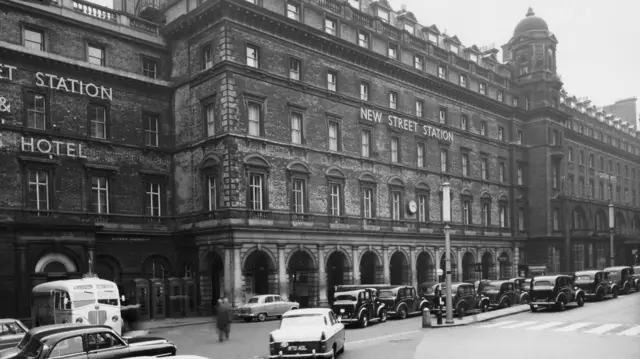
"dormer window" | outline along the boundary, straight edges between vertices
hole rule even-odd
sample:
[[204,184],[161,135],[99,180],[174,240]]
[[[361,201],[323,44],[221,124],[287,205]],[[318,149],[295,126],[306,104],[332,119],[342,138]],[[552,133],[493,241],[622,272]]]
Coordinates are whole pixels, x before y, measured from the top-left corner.
[[470,56],[470,60],[475,63],[478,63],[478,56],[477,54],[471,53]]
[[457,45],[453,44],[451,44],[450,47],[450,51],[456,54],[457,56],[459,53],[459,47]]
[[383,21],[387,23],[389,22],[389,18],[390,16],[389,11],[385,10],[387,9],[378,8],[377,11],[377,16]]
[[576,103],[572,101],[570,105],[571,108],[575,108],[576,107]]
[[404,26],[404,30],[411,34],[412,35],[414,35],[414,31],[415,29],[413,24],[409,23],[405,23]]
[[580,107],[580,109],[581,113],[585,113],[586,111],[585,107]]
[[435,44],[438,44],[438,35],[434,33],[429,32],[428,35],[428,41],[429,41]]
[[563,96],[559,97],[559,101],[560,103],[564,103],[565,102],[565,98],[566,97]]

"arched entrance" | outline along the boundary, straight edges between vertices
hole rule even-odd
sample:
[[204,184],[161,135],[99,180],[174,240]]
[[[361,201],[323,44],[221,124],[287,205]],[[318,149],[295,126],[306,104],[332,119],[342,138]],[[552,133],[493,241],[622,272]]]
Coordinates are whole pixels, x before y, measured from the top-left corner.
[[117,284],[121,292],[124,292],[122,287],[121,278],[121,270],[118,261],[114,258],[110,256],[105,255],[97,256],[97,260],[95,266],[95,272],[99,278],[111,281]]
[[[456,262],[454,253],[451,253],[450,260],[451,258],[451,275],[452,281],[457,281],[457,262]],[[445,281],[446,279],[446,253],[442,253],[440,263],[440,269],[442,270],[443,274],[443,275],[440,281]]]
[[362,255],[360,263],[360,268],[361,284],[376,284],[380,281],[381,275],[381,265],[378,256],[374,252],[368,251]]
[[482,278],[480,279],[495,279],[495,262],[493,257],[491,253],[489,252],[485,252],[482,257],[481,265],[482,267]]
[[416,267],[417,271],[417,277],[418,285],[422,284],[422,283],[435,281],[434,274],[434,264],[431,255],[427,252],[422,251],[419,255],[418,254]]
[[227,295],[224,290],[224,261],[218,253],[212,252],[210,259],[210,266],[209,270],[211,283],[211,299],[212,309],[215,314],[216,312],[216,308],[217,300],[223,296]]
[[467,252],[463,255],[462,262],[462,270],[463,268],[462,279],[464,281],[470,281],[474,280],[475,276],[475,262],[473,254],[469,252]]
[[65,279],[69,279],[69,273],[74,273],[78,272],[76,263],[69,257],[61,253],[49,253],[40,258],[35,267],[35,272],[45,274],[47,278],[46,281]]
[[349,283],[348,260],[346,255],[339,251],[335,251],[328,256],[326,269],[327,281],[327,297],[329,304],[333,304],[334,286],[343,285]]
[[512,265],[511,260],[509,254],[505,251],[504,251],[498,256],[500,279],[508,279],[512,277]]
[[390,285],[397,285],[410,284],[410,268],[405,254],[397,250],[390,258]]
[[247,296],[266,294],[274,294],[278,292],[275,290],[276,284],[271,274],[275,274],[275,264],[265,252],[258,250],[256,250],[249,255],[244,264],[244,291]]
[[301,307],[306,307],[315,306],[317,276],[317,272],[314,267],[313,258],[305,251],[298,250],[290,257],[288,265],[289,283],[289,288],[288,292],[290,300],[299,302]]

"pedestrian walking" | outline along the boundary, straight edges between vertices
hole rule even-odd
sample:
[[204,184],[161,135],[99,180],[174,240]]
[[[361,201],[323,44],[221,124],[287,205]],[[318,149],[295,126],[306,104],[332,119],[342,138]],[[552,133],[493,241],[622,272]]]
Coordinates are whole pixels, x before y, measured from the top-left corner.
[[231,317],[231,308],[229,304],[228,299],[226,297],[219,301],[217,321],[218,334],[220,343],[224,340],[229,340],[230,328],[232,318]]

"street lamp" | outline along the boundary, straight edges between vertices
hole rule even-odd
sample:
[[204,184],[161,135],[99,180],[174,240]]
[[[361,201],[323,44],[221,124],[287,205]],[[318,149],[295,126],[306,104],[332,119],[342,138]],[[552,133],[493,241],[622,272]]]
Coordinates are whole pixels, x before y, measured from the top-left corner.
[[608,206],[609,210],[609,217],[610,241],[610,265],[611,267],[615,266],[614,240],[614,232],[615,224],[614,211],[614,207],[613,203],[610,202]]
[[445,258],[446,280],[446,315],[445,324],[453,324],[452,301],[452,297],[451,284],[452,280],[451,275],[451,261],[450,240],[450,236],[449,232],[450,228],[449,223],[451,221],[450,184],[446,181],[442,186],[443,203],[442,210],[442,217],[445,224],[444,228],[445,238]]

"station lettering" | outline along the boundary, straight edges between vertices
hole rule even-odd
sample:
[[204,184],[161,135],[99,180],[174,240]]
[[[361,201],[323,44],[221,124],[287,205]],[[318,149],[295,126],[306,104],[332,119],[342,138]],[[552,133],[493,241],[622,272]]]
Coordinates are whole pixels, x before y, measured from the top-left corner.
[[[418,122],[393,115],[386,115],[386,122],[388,126],[401,129],[409,132],[420,133],[425,136],[432,137],[442,140],[453,142],[453,133],[430,125],[423,125]],[[360,119],[375,123],[381,123],[385,122],[382,113],[371,109],[361,108]]]
[[18,70],[17,69],[16,67],[0,63],[0,79],[5,79],[11,81],[13,80],[13,76],[14,70]]
[[617,176],[602,172],[598,172],[598,177],[601,179],[607,180],[614,183],[617,183]]
[[72,157],[79,158],[87,158],[84,152],[85,149],[82,144],[78,144],[70,142],[56,141],[51,141],[44,139],[38,139],[21,137],[21,151],[26,152],[39,153],[51,155]]

